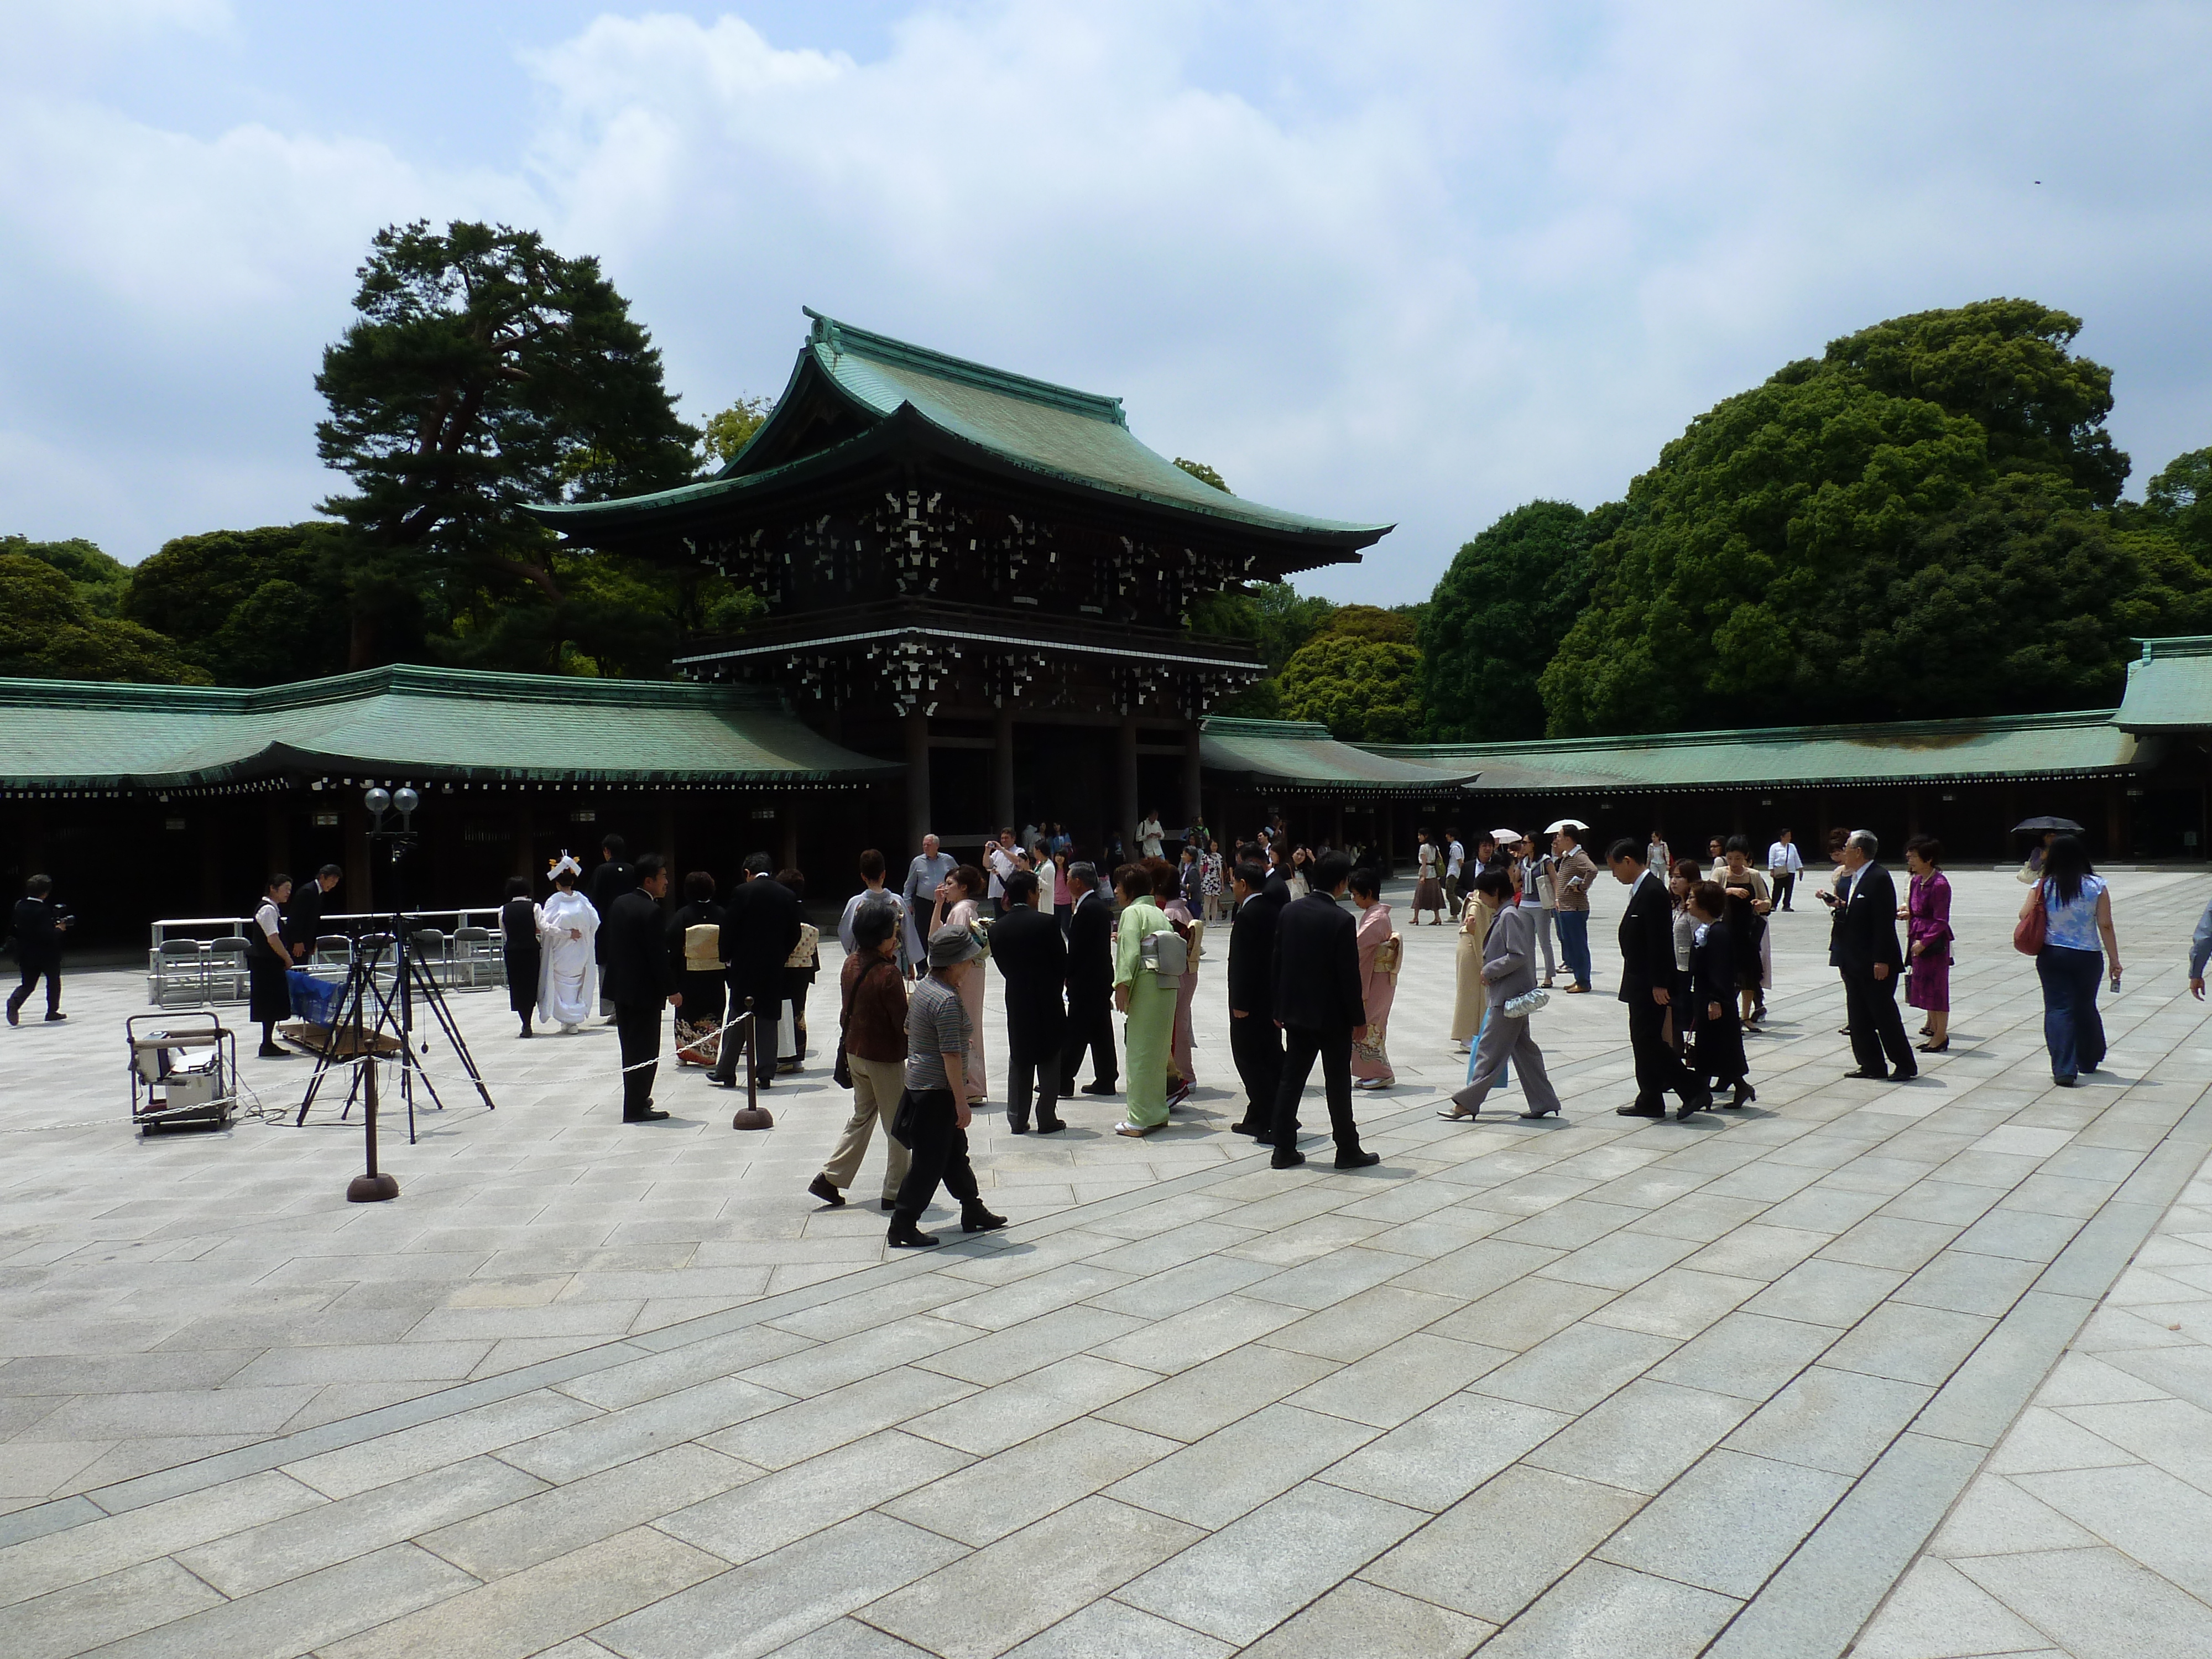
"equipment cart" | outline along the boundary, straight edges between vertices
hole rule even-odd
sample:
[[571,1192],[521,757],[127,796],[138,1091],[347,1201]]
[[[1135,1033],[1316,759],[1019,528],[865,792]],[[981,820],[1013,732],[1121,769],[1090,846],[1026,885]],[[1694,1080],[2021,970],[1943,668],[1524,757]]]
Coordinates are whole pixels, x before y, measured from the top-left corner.
[[127,1017],[126,1036],[130,1050],[131,1117],[143,1134],[173,1127],[222,1128],[228,1125],[239,1093],[235,1037],[212,1012],[161,1012]]

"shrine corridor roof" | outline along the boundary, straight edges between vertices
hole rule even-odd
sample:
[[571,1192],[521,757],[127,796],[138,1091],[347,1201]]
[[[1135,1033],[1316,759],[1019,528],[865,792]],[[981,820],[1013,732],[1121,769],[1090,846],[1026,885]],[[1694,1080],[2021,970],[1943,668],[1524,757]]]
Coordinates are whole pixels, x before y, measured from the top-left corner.
[[[713,480],[612,501],[539,506],[531,511],[562,532],[586,538],[592,528],[623,529],[674,509],[683,511],[767,488],[848,450],[857,455],[873,433],[905,411],[937,437],[1043,478],[1275,534],[1328,542],[1348,550],[1379,540],[1393,526],[1318,519],[1276,508],[1212,488],[1146,446],[1129,431],[1121,398],[1076,390],[985,366],[859,328],[808,309],[813,325],[782,398],[750,443]],[[790,441],[825,388],[863,432],[819,448]]]
[[774,694],[740,688],[396,666],[289,685],[249,690],[0,678],[0,789],[35,790],[179,790],[233,787],[279,776],[369,771],[416,781],[766,786],[866,783],[902,775],[902,767],[853,753],[805,727]]

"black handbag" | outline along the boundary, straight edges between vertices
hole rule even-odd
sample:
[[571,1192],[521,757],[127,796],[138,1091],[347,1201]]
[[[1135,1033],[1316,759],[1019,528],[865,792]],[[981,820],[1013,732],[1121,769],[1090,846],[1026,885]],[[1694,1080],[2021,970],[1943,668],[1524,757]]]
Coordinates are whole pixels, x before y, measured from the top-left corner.
[[920,1107],[913,1091],[902,1088],[899,1100],[888,1130],[890,1136],[911,1151],[917,1138]]

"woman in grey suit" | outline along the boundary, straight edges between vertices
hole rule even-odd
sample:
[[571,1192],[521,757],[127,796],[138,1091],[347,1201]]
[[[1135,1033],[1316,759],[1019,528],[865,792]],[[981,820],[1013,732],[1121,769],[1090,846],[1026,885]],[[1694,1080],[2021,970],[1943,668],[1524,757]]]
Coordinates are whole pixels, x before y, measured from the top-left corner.
[[1453,1096],[1454,1109],[1438,1115],[1453,1121],[1475,1119],[1485,1098],[1504,1077],[1509,1061],[1518,1073],[1528,1104],[1522,1117],[1534,1119],[1557,1114],[1561,1109],[1527,1017],[1513,1018],[1504,1012],[1505,1003],[1535,988],[1534,921],[1528,908],[1510,903],[1511,878],[1504,869],[1486,869],[1472,884],[1474,890],[1487,895],[1501,907],[1484,943],[1482,972],[1487,994],[1488,1013],[1475,1048],[1470,1082]]

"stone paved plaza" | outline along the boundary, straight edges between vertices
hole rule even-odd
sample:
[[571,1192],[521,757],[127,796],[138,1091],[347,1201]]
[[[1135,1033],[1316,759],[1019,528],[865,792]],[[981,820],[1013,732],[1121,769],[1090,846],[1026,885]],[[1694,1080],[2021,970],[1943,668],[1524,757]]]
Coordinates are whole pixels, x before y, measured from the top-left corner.
[[2019,888],[2004,873],[1960,872],[1953,1049],[1901,1088],[1850,1080],[1823,910],[1778,916],[1771,1034],[1751,1040],[1758,1104],[1678,1124],[1617,1118],[1629,1068],[1609,944],[1619,890],[1599,894],[1599,996],[1558,999],[1536,1018],[1568,1108],[1565,1122],[1437,1121],[1463,1065],[1446,1042],[1453,935],[1413,928],[1391,1034],[1399,1086],[1359,1100],[1378,1169],[1277,1172],[1237,1136],[1218,942],[1202,971],[1198,1097],[1170,1131],[1139,1143],[1110,1134],[1117,1103],[1079,1096],[1060,1138],[1004,1133],[994,981],[990,1110],[973,1134],[989,1200],[1016,1224],[927,1254],[886,1253],[874,1152],[842,1212],[805,1197],[850,1098],[827,1080],[835,972],[816,994],[816,1069],[772,1091],[773,1131],[733,1133],[730,1098],[691,1074],[662,1082],[666,1124],[617,1124],[611,1030],[517,1042],[500,994],[453,998],[499,1103],[489,1114],[459,1086],[410,1147],[389,1097],[381,1123],[398,1202],[348,1206],[361,1135],[331,1104],[290,1127],[307,1063],[245,1063],[271,1115],[217,1135],[141,1139],[126,1126],[122,1024],[143,983],[123,972],[76,976],[67,1024],[0,1032],[0,1654],[220,1656],[530,1656],[1182,1659],[1182,1655],[1787,1656],[2198,1656],[2212,1650],[2212,1134],[2202,1010],[2184,988],[2185,942],[2212,878],[2172,871],[2114,876],[2127,989],[2106,1001],[2112,1060],[2075,1091],[2050,1086],[2033,966],[2008,945]]

